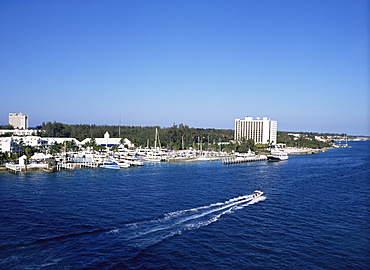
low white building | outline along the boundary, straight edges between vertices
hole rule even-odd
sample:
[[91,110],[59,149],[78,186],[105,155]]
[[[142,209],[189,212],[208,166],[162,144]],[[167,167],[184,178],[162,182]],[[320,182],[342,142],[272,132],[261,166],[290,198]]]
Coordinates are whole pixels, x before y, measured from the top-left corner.
[[[121,145],[121,138],[110,138],[110,136],[108,132],[107,131],[104,135],[104,138],[95,138],[95,141],[97,145],[106,146],[117,146]],[[123,145],[127,145],[129,148],[134,147],[134,145],[131,141],[126,138],[124,139],[123,140]],[[83,145],[89,142],[91,142],[92,138],[85,138],[81,143],[81,145]]]
[[62,144],[67,141],[73,141],[77,144],[75,145],[80,145],[80,143],[77,139],[73,138],[46,138],[38,136],[23,136],[25,137],[17,136],[14,136],[10,137],[0,137],[0,152],[14,152],[18,151],[18,145],[21,143],[25,146],[39,147],[44,146],[49,146],[59,143],[57,144]]
[[315,139],[318,141],[324,142],[328,142],[328,139],[327,139],[322,136],[315,136]]
[[0,137],[0,152],[14,152],[18,151],[18,145],[22,143],[25,146],[29,146],[36,147],[44,145],[48,145],[48,141],[38,136],[23,136],[25,137],[19,136],[13,136],[11,137]]
[[44,137],[41,139],[47,141],[47,145],[61,144],[65,144],[63,143],[71,141],[74,142],[77,146],[81,145],[81,142],[74,138],[65,138],[49,137]]
[[[11,137],[0,137],[0,152],[14,152],[18,151],[18,145],[22,143],[22,145],[35,147],[50,146],[56,144],[63,144],[66,142],[74,142],[78,147],[86,143],[91,141],[91,138],[87,138],[81,142],[74,138],[61,138],[51,137],[29,136],[13,136]],[[134,144],[129,140],[127,138],[123,139],[123,143],[121,145],[121,138],[110,138],[109,134],[107,131],[104,138],[96,138],[95,140],[97,145],[108,146],[112,146],[116,145],[118,146],[122,145],[126,145],[130,148],[134,147]]]
[[14,136],[29,136],[37,134],[37,130],[31,129],[13,129],[15,130],[0,129],[0,135],[9,134],[13,135]]
[[14,137],[12,138],[16,138],[18,142],[19,141],[22,140],[24,144],[30,146],[34,147],[41,146],[45,145],[46,147],[48,145],[48,141],[41,137],[37,136],[26,136],[24,137]]
[[0,140],[0,152],[14,152],[17,145],[17,143],[11,138],[13,137],[1,137]]

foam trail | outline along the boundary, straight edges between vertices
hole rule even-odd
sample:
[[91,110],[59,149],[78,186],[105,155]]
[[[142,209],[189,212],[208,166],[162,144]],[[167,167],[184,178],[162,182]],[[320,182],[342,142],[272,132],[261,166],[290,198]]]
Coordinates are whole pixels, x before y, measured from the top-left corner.
[[251,195],[246,195],[231,199],[222,203],[217,203],[190,209],[167,213],[163,217],[141,222],[128,224],[122,228],[113,230],[109,232],[119,235],[119,237],[138,247],[144,248],[157,243],[167,238],[185,231],[197,229],[206,226],[215,222],[224,215],[243,208],[250,205],[266,199],[266,197],[262,197],[255,198]]

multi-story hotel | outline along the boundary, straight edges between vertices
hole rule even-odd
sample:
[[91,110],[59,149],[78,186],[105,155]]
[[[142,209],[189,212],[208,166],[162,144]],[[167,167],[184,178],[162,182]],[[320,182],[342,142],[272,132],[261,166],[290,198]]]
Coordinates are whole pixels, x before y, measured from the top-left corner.
[[28,115],[26,115],[22,113],[9,113],[9,125],[11,125],[16,129],[28,129]]
[[235,131],[234,138],[236,141],[240,141],[243,139],[253,139],[256,144],[268,144],[268,143],[272,144],[277,142],[277,121],[273,121],[266,117],[260,118],[253,119],[253,117],[245,117],[245,120],[235,119]]

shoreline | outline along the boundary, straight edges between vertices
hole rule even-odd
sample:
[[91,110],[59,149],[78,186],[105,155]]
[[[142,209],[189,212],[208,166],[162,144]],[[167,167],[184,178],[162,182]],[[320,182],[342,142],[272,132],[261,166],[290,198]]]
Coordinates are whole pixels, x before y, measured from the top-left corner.
[[[63,170],[73,170],[76,168],[95,168],[104,163],[94,162],[93,166],[90,162],[76,162],[60,163],[54,166],[47,166],[47,162],[44,163],[23,165],[15,164],[14,161],[12,162],[3,163],[0,167],[0,171],[7,171],[15,173],[20,172],[38,171],[53,172]],[[165,157],[160,161],[154,161],[157,162],[169,162],[173,163],[180,162],[192,162],[209,161],[209,162],[221,160],[222,161],[229,158],[234,158],[238,156],[238,153],[229,154],[229,155],[202,156],[194,157]],[[321,149],[299,148],[292,148],[288,147],[283,150],[289,155],[306,155],[317,154],[321,152],[325,152],[329,149],[335,149],[335,147],[329,147]],[[270,151],[256,151],[256,155],[261,156],[270,154]],[[258,159],[255,161],[261,161],[266,159]]]

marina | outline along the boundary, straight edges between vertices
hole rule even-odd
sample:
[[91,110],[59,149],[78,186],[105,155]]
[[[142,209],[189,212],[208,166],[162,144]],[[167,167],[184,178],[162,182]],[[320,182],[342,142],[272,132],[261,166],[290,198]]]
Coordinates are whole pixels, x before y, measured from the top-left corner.
[[131,167],[143,166],[146,164],[161,162],[174,162],[221,161],[221,165],[228,165],[248,162],[265,161],[287,160],[289,155],[307,155],[309,150],[312,154],[312,149],[289,148],[284,145],[271,147],[270,154],[257,154],[249,150],[247,153],[230,152],[232,153],[214,151],[198,150],[180,150],[176,151],[157,147],[155,148],[120,149],[116,153],[108,148],[106,150],[97,152],[93,151],[65,152],[54,155],[39,153],[34,154],[29,160],[25,155],[21,157],[18,162],[6,162],[3,168],[15,173],[39,170],[43,170],[49,172],[54,172],[64,170],[73,170],[76,168],[96,168],[101,167],[106,168],[105,163],[109,162],[117,164],[116,169],[127,169]]
[[[233,156],[233,154],[223,152],[207,151],[198,151],[190,150],[176,151],[158,148],[148,149],[140,149],[140,148],[133,150],[123,149],[117,152],[111,151],[108,147],[105,151],[95,152],[91,151],[69,152],[65,152],[54,155],[46,155],[42,153],[37,153],[28,160],[26,156],[22,156],[17,163],[13,162],[5,163],[4,168],[13,172],[24,172],[36,170],[43,170],[53,172],[63,170],[72,170],[76,168],[96,168],[101,167],[103,168],[114,167],[118,169],[123,168],[128,168],[132,166],[137,167],[144,166],[145,163],[162,162],[180,162],[203,161],[214,161]],[[115,163],[115,166],[109,166],[108,163]]]

